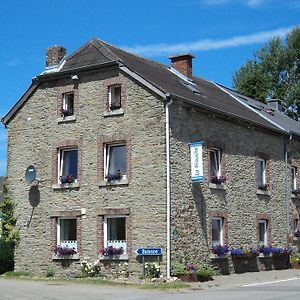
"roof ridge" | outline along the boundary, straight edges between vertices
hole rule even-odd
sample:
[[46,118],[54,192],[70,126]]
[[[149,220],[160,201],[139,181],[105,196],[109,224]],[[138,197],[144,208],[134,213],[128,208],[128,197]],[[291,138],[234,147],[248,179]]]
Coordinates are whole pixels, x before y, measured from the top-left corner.
[[111,60],[121,60],[120,57],[119,57],[114,53],[107,47],[106,43],[99,39],[95,38],[96,39],[92,39],[90,42],[98,51],[108,59]]

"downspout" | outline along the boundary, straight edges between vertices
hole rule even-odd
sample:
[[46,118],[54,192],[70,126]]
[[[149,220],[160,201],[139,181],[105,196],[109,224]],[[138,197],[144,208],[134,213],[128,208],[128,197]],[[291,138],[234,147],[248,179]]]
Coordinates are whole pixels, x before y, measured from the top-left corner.
[[170,238],[171,232],[171,197],[170,176],[170,131],[169,133],[170,127],[170,116],[169,107],[172,103],[172,99],[170,98],[170,94],[166,94],[165,111],[165,124],[166,136],[165,134],[166,140],[166,155],[167,173],[166,171],[167,179],[167,196],[166,194],[167,202],[167,247],[166,251],[167,259],[167,278],[170,278],[171,272],[171,242]]
[[288,180],[288,141],[289,143],[292,139],[292,134],[290,134],[289,140],[285,140],[284,146],[284,150],[285,168],[285,197],[286,215],[286,224],[287,242],[287,247],[289,247],[289,242],[290,224],[290,218],[289,205]]

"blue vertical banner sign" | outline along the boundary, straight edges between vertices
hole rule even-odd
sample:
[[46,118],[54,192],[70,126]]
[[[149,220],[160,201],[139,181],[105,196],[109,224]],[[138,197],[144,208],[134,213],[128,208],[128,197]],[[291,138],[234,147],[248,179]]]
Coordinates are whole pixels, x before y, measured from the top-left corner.
[[196,142],[190,143],[191,164],[191,177],[192,181],[202,181],[204,180],[203,171],[203,146],[204,142],[200,141],[201,142]]

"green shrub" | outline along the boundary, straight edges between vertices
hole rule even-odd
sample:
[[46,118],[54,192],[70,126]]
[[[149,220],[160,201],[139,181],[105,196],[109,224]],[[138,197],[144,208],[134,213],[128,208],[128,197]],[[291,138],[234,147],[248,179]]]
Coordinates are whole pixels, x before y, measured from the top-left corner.
[[48,267],[46,271],[46,277],[53,277],[55,275],[55,271],[50,267]]
[[0,239],[0,274],[6,273],[6,272],[15,270],[14,269],[14,245],[10,242]]
[[186,266],[183,264],[177,261],[174,261],[173,263],[172,261],[172,265],[171,272],[173,276],[182,275],[187,274]]
[[160,266],[156,263],[152,263],[146,262],[145,265],[145,277],[148,278],[158,278],[160,275]]
[[196,275],[199,281],[206,280],[212,280],[212,276],[216,275],[216,271],[211,267],[210,266],[205,264],[201,264],[200,266],[199,264],[197,271],[196,270]]
[[80,265],[81,265],[81,271],[82,277],[101,277],[103,276],[101,272],[101,268],[99,265],[99,261],[95,261],[94,263],[91,263],[85,260],[83,260]]
[[27,277],[32,275],[28,272],[22,271],[18,272],[11,271],[7,272],[3,275],[6,277]]
[[291,256],[291,262],[295,262],[300,264],[300,253],[298,252],[294,252]]

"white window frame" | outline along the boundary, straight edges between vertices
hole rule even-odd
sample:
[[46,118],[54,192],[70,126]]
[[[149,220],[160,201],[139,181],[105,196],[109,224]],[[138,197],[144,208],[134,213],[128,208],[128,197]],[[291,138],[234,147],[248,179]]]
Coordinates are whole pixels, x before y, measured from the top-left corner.
[[[221,163],[222,155],[222,150],[220,149],[215,148],[211,148],[210,151],[211,152],[213,153],[213,157],[214,161],[212,162],[211,160],[210,163],[215,167],[216,167],[214,171],[215,173],[211,175],[213,175],[217,177],[219,179],[222,175]],[[211,169],[211,166],[210,167]]]
[[[257,182],[259,186],[260,184],[265,185],[266,183],[266,161],[265,159],[257,158]],[[262,181],[263,182],[259,182],[258,180],[260,176],[258,175],[261,175]],[[260,165],[262,165],[261,174],[258,173],[260,172],[259,167]]]
[[291,167],[292,181],[292,190],[296,190],[297,188],[297,174],[298,172],[297,167],[293,166]]
[[65,110],[69,110],[68,106],[69,106],[68,100],[69,101],[70,101],[69,99],[69,95],[73,95],[72,104],[72,114],[71,112],[70,116],[73,115],[74,115],[74,99],[75,95],[74,92],[66,92],[68,93],[64,93],[63,96],[63,109]]
[[110,243],[108,239],[108,219],[119,218],[124,218],[125,220],[125,239],[126,237],[126,216],[124,215],[106,215],[108,216],[104,216],[104,224],[103,228],[104,232],[104,248],[106,248],[109,246],[113,246],[114,248],[118,248],[123,247],[123,254],[126,254],[127,252],[127,244],[126,239],[121,241],[117,241],[116,243]]
[[[215,244],[220,244],[221,246],[224,245],[224,218],[220,217],[212,217],[211,220],[211,229],[213,232],[213,221],[216,220],[214,221],[219,221],[220,226],[219,230],[220,228],[220,239],[221,240],[217,241],[212,240],[212,243]],[[213,236],[212,237],[213,239]]]
[[[74,249],[77,253],[77,246],[78,242],[76,238],[76,241],[72,241],[64,242],[62,243],[60,238],[61,232],[61,220],[71,219],[75,219],[76,221],[76,232],[77,230],[77,218],[75,217],[61,217],[57,218],[57,246],[65,247],[68,246],[70,248],[74,248]],[[77,239],[77,235],[76,233],[76,237]]]
[[122,84],[115,84],[117,85],[113,85],[109,86],[109,110],[111,110],[111,106],[113,102],[114,99],[112,99],[115,95],[115,91],[113,91],[117,88],[119,88],[120,90],[120,100],[119,98],[120,103],[120,107],[117,109],[121,109],[122,107],[122,103],[121,88],[122,90],[121,85]]
[[[76,147],[72,148],[63,148],[59,149],[58,154],[58,182],[60,182],[60,177],[62,176],[64,161],[64,157],[63,153],[68,151],[72,151],[76,150],[77,152],[77,176],[78,178],[78,148]],[[77,182],[77,178],[75,178],[74,177],[74,182]]]
[[[115,143],[105,144],[104,147],[104,180],[108,174],[109,167],[110,153],[110,149],[111,147],[120,146],[125,146],[126,151],[127,150],[126,146],[126,142],[117,142],[119,143]],[[122,174],[122,179],[126,179],[127,178],[127,174],[126,174]],[[126,165],[126,173],[127,173],[127,167],[128,169],[127,162],[127,161],[125,161]],[[126,156],[125,159],[126,160]]]
[[[268,244],[268,220],[262,219],[263,220],[259,220],[259,244],[263,243],[264,246],[267,246]],[[264,226],[264,234],[263,241],[260,240],[260,224],[263,224]]]

